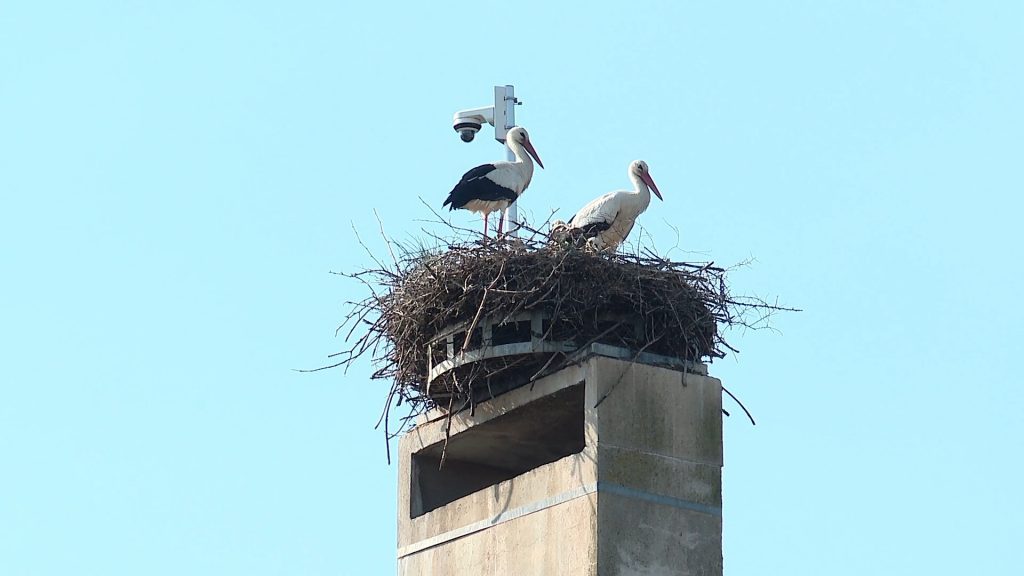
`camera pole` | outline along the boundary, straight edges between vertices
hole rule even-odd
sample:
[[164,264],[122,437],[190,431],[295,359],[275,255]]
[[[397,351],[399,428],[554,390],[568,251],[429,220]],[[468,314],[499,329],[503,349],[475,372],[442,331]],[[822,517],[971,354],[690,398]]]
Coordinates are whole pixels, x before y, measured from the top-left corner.
[[[514,94],[514,85],[509,85],[494,87],[495,95],[495,111],[504,110],[504,125],[500,131],[499,139],[499,127],[495,124],[496,137],[504,146],[505,142],[505,133],[515,126],[515,106],[519,103]],[[519,223],[517,202],[513,202],[507,209],[505,227],[509,234],[517,237]],[[510,149],[506,147],[508,161],[516,161],[515,156]],[[496,120],[499,115],[496,112]]]

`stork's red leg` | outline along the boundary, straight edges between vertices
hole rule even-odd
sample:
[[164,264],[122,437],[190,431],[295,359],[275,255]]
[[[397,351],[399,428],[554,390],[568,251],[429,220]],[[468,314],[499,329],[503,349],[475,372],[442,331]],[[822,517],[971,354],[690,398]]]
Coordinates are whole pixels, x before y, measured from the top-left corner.
[[484,228],[483,235],[485,239],[487,237],[488,229],[488,224],[489,214],[488,212],[484,212],[483,218],[484,222]]
[[502,210],[499,217],[499,222],[498,237],[501,237],[503,230],[503,225],[505,218],[505,212],[506,211]]

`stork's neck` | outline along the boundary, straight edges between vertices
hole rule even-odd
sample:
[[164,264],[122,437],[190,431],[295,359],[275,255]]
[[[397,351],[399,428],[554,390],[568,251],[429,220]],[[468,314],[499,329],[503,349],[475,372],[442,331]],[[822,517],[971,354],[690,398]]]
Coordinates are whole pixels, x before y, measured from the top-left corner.
[[513,153],[517,160],[511,164],[525,176],[525,180],[528,184],[534,171],[534,164],[532,159],[523,145],[509,138],[506,142],[507,146]]
[[517,162],[529,166],[531,170],[533,166],[533,160],[526,151],[523,145],[509,138],[506,142],[508,147],[513,153],[516,158]]
[[634,185],[635,194],[637,195],[640,202],[645,207],[650,203],[651,197],[649,186],[641,179],[639,175],[631,171],[630,171],[629,176]]

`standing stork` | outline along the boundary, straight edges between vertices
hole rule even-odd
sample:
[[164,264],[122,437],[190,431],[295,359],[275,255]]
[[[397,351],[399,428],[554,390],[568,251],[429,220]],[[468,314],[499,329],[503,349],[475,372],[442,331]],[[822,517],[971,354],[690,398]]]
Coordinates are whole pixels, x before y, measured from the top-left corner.
[[635,160],[629,165],[628,174],[634,185],[635,190],[610,192],[590,202],[581,209],[566,223],[556,221],[552,226],[553,235],[560,233],[587,238],[587,244],[594,249],[600,251],[604,250],[613,251],[625,240],[633,227],[638,216],[646,210],[651,200],[650,192],[651,188],[660,200],[664,200],[649,172],[648,164],[641,160]]
[[484,224],[484,236],[487,237],[489,213],[496,211],[501,211],[501,218],[499,222],[498,235],[502,234],[504,217],[507,209],[526,189],[530,184],[534,169],[532,157],[543,168],[543,164],[532,144],[526,130],[521,127],[514,127],[506,133],[506,144],[516,157],[516,162],[498,162],[478,166],[465,173],[459,183],[452,189],[443,205],[452,210],[459,208],[483,214]]

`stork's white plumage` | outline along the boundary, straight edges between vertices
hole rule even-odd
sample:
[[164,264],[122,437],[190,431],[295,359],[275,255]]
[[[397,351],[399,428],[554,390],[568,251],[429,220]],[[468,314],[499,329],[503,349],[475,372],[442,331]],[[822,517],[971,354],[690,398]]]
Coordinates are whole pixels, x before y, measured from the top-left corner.
[[525,190],[530,184],[534,170],[533,159],[543,168],[543,164],[532,144],[526,130],[521,127],[514,127],[506,133],[506,144],[516,157],[516,162],[499,162],[478,166],[465,173],[460,181],[452,190],[443,205],[452,210],[460,208],[483,214],[484,222],[484,236],[487,236],[489,214],[495,211],[501,211],[498,234],[502,234],[505,211]]
[[611,192],[593,200],[577,212],[567,223],[555,222],[552,226],[552,232],[567,231],[571,236],[575,233],[587,238],[588,245],[597,250],[614,251],[626,238],[632,229],[638,216],[646,210],[650,202],[650,189],[660,200],[664,200],[650,174],[648,166],[643,160],[636,160],[630,164],[628,174],[634,185],[635,191],[621,191]]

